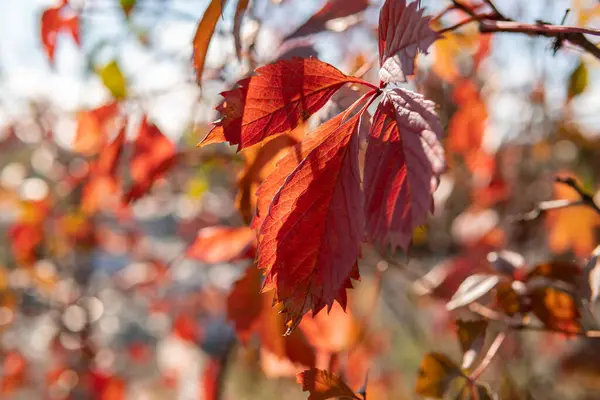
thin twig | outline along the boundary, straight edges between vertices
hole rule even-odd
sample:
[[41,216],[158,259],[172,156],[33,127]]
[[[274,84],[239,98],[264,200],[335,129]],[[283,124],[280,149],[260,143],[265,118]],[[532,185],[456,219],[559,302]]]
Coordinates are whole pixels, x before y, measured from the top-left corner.
[[457,8],[455,6],[454,4],[449,4],[451,5],[448,5],[437,14],[434,16],[432,18],[430,22],[432,24],[436,22],[446,14],[451,11]]
[[493,12],[490,14],[477,14],[473,8],[464,4],[457,0],[452,0],[452,5],[456,8],[468,14],[471,18],[464,23],[460,23],[452,27],[443,29],[439,32],[447,32],[465,25],[465,23],[477,21],[479,24],[479,30],[483,33],[493,33],[497,32],[510,33],[517,33],[543,36],[556,39],[554,48],[557,50],[561,47],[563,41],[567,41],[590,53],[596,58],[600,59],[600,49],[585,37],[586,34],[591,35],[600,36],[600,29],[584,28],[574,26],[556,25],[540,22],[536,24],[528,24],[515,21],[503,15],[495,6],[491,0],[485,0],[486,4],[492,8]]

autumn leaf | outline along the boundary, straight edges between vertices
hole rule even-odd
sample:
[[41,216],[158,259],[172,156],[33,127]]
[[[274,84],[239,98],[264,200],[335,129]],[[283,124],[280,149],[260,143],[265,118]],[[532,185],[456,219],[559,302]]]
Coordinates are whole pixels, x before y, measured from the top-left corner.
[[464,80],[457,83],[452,94],[459,110],[453,115],[449,123],[448,134],[448,148],[450,152],[463,155],[467,161],[481,151],[482,143],[488,116],[486,104],[484,103],[476,86],[471,80]]
[[486,320],[478,320],[468,321],[460,320],[456,322],[457,328],[457,333],[460,345],[463,352],[463,362],[461,366],[464,369],[470,368],[483,347],[485,339],[485,334],[487,329],[488,323]]
[[583,93],[587,89],[589,79],[588,75],[589,75],[588,69],[584,61],[580,60],[579,64],[573,71],[569,78],[568,87],[568,99],[571,99]]
[[327,0],[323,6],[303,24],[293,32],[286,36],[283,40],[284,41],[303,36],[311,35],[325,30],[327,22],[335,19],[344,18],[363,11],[369,6],[369,0]]
[[64,31],[69,33],[72,37],[76,44],[80,45],[80,25],[78,16],[70,10],[67,0],[63,0],[61,4],[55,7],[48,8],[42,13],[40,27],[41,25],[41,33],[42,45],[51,64],[54,62],[54,57],[57,40],[60,32]]
[[468,305],[489,293],[500,281],[500,277],[495,275],[475,274],[465,279],[449,302],[447,303],[446,308],[449,310],[453,310]]
[[100,152],[97,159],[93,161],[90,167],[89,177],[82,190],[81,205],[82,211],[89,214],[94,213],[109,201],[111,196],[119,191],[119,182],[118,175],[119,160],[125,140],[126,134],[126,125],[121,127],[118,136]]
[[176,147],[174,143],[164,136],[157,126],[149,122],[145,116],[140,124],[139,132],[134,144],[134,149],[130,164],[130,173],[133,183],[124,199],[125,203],[137,200],[141,197],[151,188],[152,184],[174,165],[177,159]]
[[237,335],[242,343],[246,343],[255,329],[263,310],[263,302],[260,293],[261,283],[261,274],[254,264],[246,270],[246,272],[243,277],[234,283],[232,290],[227,299],[227,319],[233,322]]
[[112,130],[117,128],[117,120],[120,110],[117,102],[111,102],[94,109],[79,111],[76,116],[77,126],[74,143],[74,150],[81,153],[88,155],[96,154],[105,144]]
[[459,367],[450,359],[446,355],[439,353],[427,353],[420,365],[416,386],[416,393],[423,396],[435,398],[442,398],[453,379],[461,375]]
[[283,302],[288,333],[298,324],[305,313],[312,310],[315,314],[326,306],[331,307],[335,299],[345,308],[346,296],[345,289],[351,286],[350,278],[357,278],[356,261],[359,254],[359,245],[363,236],[362,199],[358,166],[358,141],[356,133],[360,119],[360,112],[343,123],[343,113],[324,124],[305,140],[310,151],[287,178],[273,199],[268,212],[261,225],[258,240],[257,261],[258,267],[266,271],[264,290],[274,289],[275,302]]
[[201,229],[198,234],[195,240],[190,246],[186,252],[187,257],[209,264],[224,263],[235,261],[248,256],[248,252],[252,245],[255,239],[255,232],[251,229],[247,227],[237,227],[214,226]]
[[234,22],[233,31],[234,41],[236,52],[237,57],[241,62],[242,56],[242,46],[240,33],[242,20],[247,8],[249,4],[249,0],[238,0],[238,1],[234,18]]
[[299,142],[304,135],[306,125],[302,124],[289,133],[284,134],[277,136],[258,145],[245,149],[241,153],[244,158],[245,162],[244,168],[238,173],[237,183],[239,190],[236,199],[236,206],[244,218],[245,222],[249,223],[257,207],[257,201],[256,192],[260,183],[273,172],[277,163],[287,152],[292,147]]
[[126,17],[130,17],[129,16],[135,6],[137,2],[137,0],[120,0],[120,4],[122,9],[126,16]]
[[579,320],[581,316],[576,299],[569,293],[550,287],[535,290],[531,296],[531,299],[534,316],[538,317],[548,328],[562,330],[568,332],[578,332],[582,329]]
[[323,400],[341,397],[343,398],[362,399],[356,394],[337,376],[328,371],[314,368],[302,372],[297,375],[297,383],[302,384],[302,390],[310,393],[308,400]]
[[238,145],[238,150],[254,145],[273,135],[289,131],[321,108],[341,86],[349,82],[366,83],[359,79],[348,76],[332,66],[316,59],[304,59],[294,58],[290,60],[280,60],[257,69],[257,75],[240,80],[237,88],[222,93],[224,100],[216,109],[223,115],[222,119],[214,123],[213,128],[199,146],[226,141],[233,145]]
[[125,77],[118,63],[114,60],[113,60],[97,70],[97,73],[104,85],[115,99],[122,100],[127,97],[127,86]]
[[[583,258],[588,256],[592,252],[596,245],[596,237],[595,230],[600,224],[600,216],[591,208],[583,205],[548,211],[548,216],[546,221],[549,229],[548,236],[549,248],[556,253],[561,253],[571,250],[578,256]],[[566,185],[556,182],[553,185],[555,199],[562,199],[574,201],[580,200],[579,196],[573,189]]]
[[204,68],[205,61],[210,42],[212,37],[220,15],[227,0],[211,0],[197,28],[193,41],[193,64],[196,71],[196,78],[199,83],[201,82],[202,75]]
[[434,111],[434,104],[419,94],[398,88],[386,92],[373,118],[365,159],[364,176],[366,228],[367,238],[373,242],[407,249],[414,229],[426,222],[427,213],[434,208],[432,195],[437,186],[438,177],[445,167],[445,162],[443,149],[439,141],[442,130],[438,117]]
[[386,0],[380,11],[378,32],[379,36],[380,79],[383,83],[398,82],[405,82],[407,76],[414,74],[414,64],[417,53],[421,52],[427,54],[427,50],[434,41],[439,38],[439,34],[431,29],[429,25],[431,17],[423,17],[423,9],[420,9],[420,1],[415,1],[406,6],[406,0]]

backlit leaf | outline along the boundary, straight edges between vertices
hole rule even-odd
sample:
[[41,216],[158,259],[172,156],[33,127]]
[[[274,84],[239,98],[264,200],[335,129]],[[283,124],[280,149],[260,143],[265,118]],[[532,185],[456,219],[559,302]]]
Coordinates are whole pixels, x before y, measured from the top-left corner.
[[236,199],[236,206],[248,224],[256,210],[257,204],[256,192],[260,183],[273,172],[278,161],[286,154],[287,150],[297,144],[304,135],[305,125],[303,124],[297,127],[291,132],[277,136],[259,145],[245,149],[241,153],[245,160],[245,165],[238,175],[237,182],[239,190]]
[[314,368],[300,373],[297,376],[297,383],[302,384],[302,390],[310,393],[308,400],[323,400],[342,397],[343,398],[362,399],[357,395],[337,376],[328,371]]
[[242,20],[248,6],[250,0],[238,0],[237,6],[234,18],[233,35],[234,37],[236,54],[239,60],[243,59],[242,58],[242,46],[240,34]]
[[186,256],[208,264],[225,263],[234,261],[248,256],[248,251],[252,245],[255,239],[255,232],[251,229],[247,227],[240,227],[236,228],[232,227],[216,226],[204,228],[200,230],[195,240],[186,252]]
[[477,274],[469,277],[462,283],[457,291],[449,302],[448,302],[446,306],[448,310],[453,310],[460,307],[463,307],[479,299],[488,293],[499,283],[500,279],[497,275],[491,275]]
[[[468,80],[464,80],[457,83],[454,89],[453,94],[454,100],[458,107],[457,111],[452,117],[449,123],[448,132],[448,148],[451,152],[463,155],[467,161],[476,156],[481,150],[488,115],[486,106],[481,97],[478,89],[472,81]],[[472,162],[467,164],[472,167]]]
[[406,0],[386,0],[380,11],[378,31],[379,35],[380,79],[383,83],[398,82],[405,82],[407,76],[414,74],[414,63],[418,52],[426,53],[430,45],[438,38],[439,34],[431,29],[429,25],[431,17],[423,17],[423,9],[420,9],[420,0],[414,1],[406,6]]
[[[578,256],[583,258],[588,256],[592,252],[596,245],[596,237],[595,230],[600,224],[600,217],[594,210],[586,206],[583,205],[548,211],[547,221],[548,227],[548,241],[551,250],[556,253],[561,253],[571,250]],[[563,199],[576,201],[580,199],[579,195],[571,188],[566,185],[558,183],[553,183],[554,199]]]
[[454,362],[445,355],[440,353],[427,353],[420,365],[416,386],[416,393],[420,395],[435,398],[442,398],[449,386],[452,380],[460,375],[460,369]]
[[326,23],[332,20],[349,16],[364,11],[369,5],[369,0],[326,0],[325,4],[303,24],[293,32],[285,37],[284,41],[295,38],[314,34],[322,31],[326,29]]
[[581,316],[576,300],[568,293],[549,287],[535,290],[531,297],[533,312],[546,326],[550,328],[563,330],[569,332],[579,332],[581,328],[579,320]]
[[129,170],[133,183],[124,199],[126,203],[137,200],[141,197],[151,188],[152,184],[174,165],[177,159],[176,147],[174,143],[164,136],[157,126],[149,122],[146,116],[141,121],[137,138],[134,143],[134,149],[130,163]]
[[568,89],[568,98],[570,99],[583,93],[588,86],[589,76],[588,70],[586,65],[584,61],[580,60],[579,64],[574,70],[569,78]]
[[484,320],[465,321],[461,320],[456,322],[457,328],[457,333],[460,345],[463,352],[463,362],[461,367],[465,369],[470,367],[483,347],[485,339],[485,334],[488,326],[488,322]]
[[126,16],[128,17],[135,6],[137,2],[137,0],[120,0],[120,4]]
[[117,126],[116,122],[120,112],[118,103],[112,102],[94,109],[79,111],[76,117],[77,123],[77,127],[73,146],[75,151],[88,155],[96,154],[106,143],[109,136]]
[[261,274],[254,264],[246,270],[245,275],[240,279],[234,283],[232,290],[227,299],[227,318],[233,322],[238,338],[244,343],[246,343],[255,329],[258,322],[263,311],[263,301],[260,294],[261,283]]
[[119,181],[117,176],[119,164],[119,160],[125,140],[125,135],[126,127],[123,126],[116,138],[101,151],[97,159],[91,164],[90,169],[89,178],[84,187],[83,187],[81,203],[82,210],[86,213],[93,213],[109,203],[111,199],[119,190]]
[[72,37],[76,44],[80,45],[80,28],[79,17],[73,12],[68,13],[68,1],[63,1],[60,5],[46,9],[42,14],[40,23],[42,44],[51,65],[54,61],[54,57],[57,40],[60,32],[68,32]]
[[220,15],[225,4],[226,0],[211,0],[197,28],[193,41],[193,64],[196,71],[196,78],[199,83],[201,83],[202,74],[204,69],[205,61],[210,42],[212,37]]
[[[362,199],[358,166],[358,141],[356,133],[361,114],[357,114],[344,123],[342,114],[325,123],[305,140],[310,151],[287,178],[275,196],[260,228],[258,240],[258,267],[266,270],[265,290],[274,289],[275,302],[283,302],[288,333],[297,325],[304,314],[311,310],[316,313],[326,306],[331,307],[336,299],[345,309],[346,297],[345,289],[351,286],[350,278],[358,278],[356,263],[363,234]],[[294,157],[294,152],[290,151],[288,157]]]
[[289,131],[321,108],[342,85],[351,82],[361,82],[360,79],[347,76],[334,67],[316,59],[303,59],[295,58],[291,60],[281,60],[257,69],[256,75],[240,80],[237,88],[221,93],[225,100],[216,108],[223,115],[222,119],[214,123],[214,127],[200,145],[215,143],[226,141],[233,145],[238,145],[238,150],[254,145],[273,135]]
[[110,92],[113,97],[118,100],[121,100],[127,97],[127,90],[126,81],[118,63],[113,60],[98,70],[97,72],[102,81],[104,85]]
[[399,88],[386,92],[374,116],[367,147],[364,174],[366,229],[368,239],[376,243],[407,249],[415,228],[424,224],[429,211],[433,209],[433,193],[437,186],[439,175],[445,167],[444,151],[439,140],[442,130],[438,117],[434,111],[434,104],[419,94],[403,89]]

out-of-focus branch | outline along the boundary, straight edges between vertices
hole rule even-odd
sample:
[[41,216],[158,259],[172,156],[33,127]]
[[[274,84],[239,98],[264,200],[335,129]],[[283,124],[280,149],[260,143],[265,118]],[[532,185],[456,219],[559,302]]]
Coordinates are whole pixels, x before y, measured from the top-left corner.
[[600,215],[600,207],[595,202],[592,195],[588,194],[572,177],[554,177],[555,182],[567,185],[576,191],[580,198],[576,200],[561,199],[545,201],[538,204],[535,209],[523,214],[510,218],[510,222],[525,222],[537,219],[543,212],[576,206],[586,206],[591,208],[598,214]]
[[468,18],[450,27],[440,30],[441,33],[451,31],[471,22],[478,22],[480,32],[485,33],[494,33],[498,32],[511,33],[519,33],[533,35],[543,36],[556,39],[554,49],[559,49],[565,40],[586,51],[600,60],[600,49],[585,37],[586,34],[600,36],[600,29],[584,28],[573,26],[557,25],[541,22],[534,24],[530,24],[518,22],[504,16],[497,8],[491,0],[486,0],[485,3],[492,9],[492,13],[478,14],[473,8],[462,3],[458,0],[452,0],[452,4],[454,8],[462,11],[469,15]]
[[507,336],[506,332],[502,332],[498,334],[486,353],[484,358],[474,371],[470,374],[469,379],[472,381],[476,381],[487,368],[497,353]]

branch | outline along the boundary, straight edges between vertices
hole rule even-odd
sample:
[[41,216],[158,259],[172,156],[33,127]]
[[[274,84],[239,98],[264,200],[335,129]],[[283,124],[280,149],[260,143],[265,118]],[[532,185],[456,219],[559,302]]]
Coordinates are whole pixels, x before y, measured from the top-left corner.
[[576,206],[586,206],[592,208],[596,213],[600,215],[600,207],[595,202],[592,195],[588,194],[572,177],[557,177],[553,178],[555,182],[567,185],[576,191],[580,198],[581,199],[575,200],[561,199],[545,201],[538,204],[536,208],[526,213],[512,217],[508,220],[511,222],[527,222],[537,219],[543,212]]
[[586,38],[585,34],[600,36],[600,30],[591,28],[583,28],[574,26],[554,25],[547,23],[528,24],[515,21],[503,15],[496,7],[491,0],[485,0],[485,3],[492,9],[492,13],[484,14],[477,14],[474,9],[464,4],[457,0],[452,0],[452,5],[456,8],[466,13],[471,17],[466,20],[451,27],[443,29],[439,32],[447,32],[456,29],[468,23],[477,21],[479,24],[479,30],[483,33],[494,33],[498,32],[511,33],[519,33],[533,35],[543,36],[556,39],[555,46],[556,51],[562,46],[562,41],[567,41],[575,45],[588,52],[599,60],[600,58],[600,48]]

